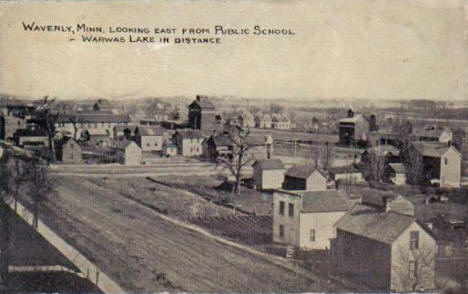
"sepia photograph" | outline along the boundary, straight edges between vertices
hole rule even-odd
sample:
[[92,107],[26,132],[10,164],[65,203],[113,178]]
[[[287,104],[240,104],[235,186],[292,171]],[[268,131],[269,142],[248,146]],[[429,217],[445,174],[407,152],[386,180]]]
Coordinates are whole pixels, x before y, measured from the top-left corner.
[[225,1],[217,0],[77,1],[0,1],[0,293],[90,293],[94,294],[141,293],[421,293],[468,294],[468,1],[405,0]]

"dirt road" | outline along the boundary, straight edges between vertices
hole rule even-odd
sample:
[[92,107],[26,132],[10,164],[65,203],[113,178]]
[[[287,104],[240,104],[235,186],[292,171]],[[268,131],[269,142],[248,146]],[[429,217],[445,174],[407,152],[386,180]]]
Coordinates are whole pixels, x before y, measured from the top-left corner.
[[152,210],[113,190],[104,188],[84,178],[72,177],[54,177],[55,191],[49,198],[42,209],[41,218],[62,237],[79,250],[128,291],[165,291],[212,292],[288,292],[304,291],[320,292],[341,291],[332,285],[317,283],[312,276],[308,279],[296,275],[292,272],[265,259],[221,243],[195,232],[183,228],[162,219]]

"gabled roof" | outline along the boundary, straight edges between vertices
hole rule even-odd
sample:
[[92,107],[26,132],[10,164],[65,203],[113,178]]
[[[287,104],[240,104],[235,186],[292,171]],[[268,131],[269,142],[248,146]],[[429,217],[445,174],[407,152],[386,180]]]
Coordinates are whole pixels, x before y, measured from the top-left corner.
[[258,160],[252,165],[255,166],[256,166],[262,170],[272,170],[285,169],[285,167],[283,163],[280,159],[265,159],[263,160]]
[[176,131],[175,135],[179,135],[184,139],[191,139],[202,138],[204,137],[200,130],[190,129],[182,129],[184,130],[180,130]]
[[314,166],[312,165],[303,165],[297,166],[295,165],[286,171],[285,175],[291,177],[305,179],[312,175],[314,171],[318,171],[322,176],[326,177],[323,171],[321,171]]
[[399,156],[400,152],[400,150],[394,146],[392,145],[387,145],[381,145],[373,147],[367,149],[368,151],[368,152],[376,154],[378,156],[386,156],[387,154],[391,154],[395,156]]
[[410,216],[397,213],[391,211],[386,213],[358,203],[357,205],[337,221],[335,225],[337,229],[345,231],[374,240],[388,244],[392,244],[412,223],[416,222],[416,219]]
[[443,157],[442,156],[452,147],[461,158],[461,154],[452,146],[448,146],[447,143],[433,142],[413,142],[412,144],[418,152],[419,153],[423,156],[437,158]]
[[361,192],[361,203],[365,203],[375,207],[384,209],[386,207],[386,203],[389,201],[396,199],[399,195],[393,192],[389,191],[384,191],[368,188],[370,189],[362,189]]
[[346,196],[343,192],[335,190],[330,190],[328,191],[314,191],[298,192],[297,194],[302,195],[302,212],[331,212],[346,211],[350,208],[348,200]]
[[156,126],[151,127],[145,126],[140,126],[139,128],[141,136],[161,136],[163,135],[163,131],[162,127]]

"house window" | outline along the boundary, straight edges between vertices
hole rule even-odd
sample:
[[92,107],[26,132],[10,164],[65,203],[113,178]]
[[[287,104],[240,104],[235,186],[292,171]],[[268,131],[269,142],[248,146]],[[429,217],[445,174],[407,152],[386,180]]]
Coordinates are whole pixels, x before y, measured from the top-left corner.
[[448,158],[444,158],[444,164],[447,165],[448,163]]
[[284,201],[280,201],[279,204],[279,213],[280,215],[284,215],[285,211],[285,205]]
[[283,225],[279,225],[279,236],[280,238],[284,238],[284,227]]
[[70,154],[70,159],[73,160],[73,154]]
[[70,148],[73,149],[74,145],[72,144],[70,144]]
[[418,249],[419,247],[419,232],[417,231],[411,231],[410,234],[410,248],[411,250]]
[[148,147],[150,147],[150,143],[148,141],[147,146]]
[[293,217],[294,215],[294,204],[290,203],[289,203],[288,207],[289,217]]
[[316,238],[315,240],[315,229],[311,229],[310,232],[310,242],[315,242]]
[[418,276],[418,265],[417,261],[410,261],[409,264],[409,279],[411,279],[412,280],[417,278]]

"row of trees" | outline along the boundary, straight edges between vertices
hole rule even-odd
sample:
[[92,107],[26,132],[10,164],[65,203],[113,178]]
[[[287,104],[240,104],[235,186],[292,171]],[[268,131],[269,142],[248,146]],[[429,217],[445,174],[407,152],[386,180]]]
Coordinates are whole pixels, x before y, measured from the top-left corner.
[[[11,231],[10,225],[11,211],[9,203],[13,202],[13,208],[16,213],[18,198],[23,191],[28,193],[32,202],[32,209],[33,217],[32,224],[36,229],[38,225],[39,212],[43,201],[47,198],[52,186],[49,180],[47,169],[49,162],[41,158],[38,154],[20,153],[6,145],[1,147],[0,158],[0,289],[5,289],[8,285],[9,248]],[[58,115],[52,113],[51,108],[54,101],[45,97],[42,104],[37,109],[36,117],[38,125],[46,130],[49,138],[50,153],[53,161],[55,158],[54,138],[55,134],[55,125]]]

